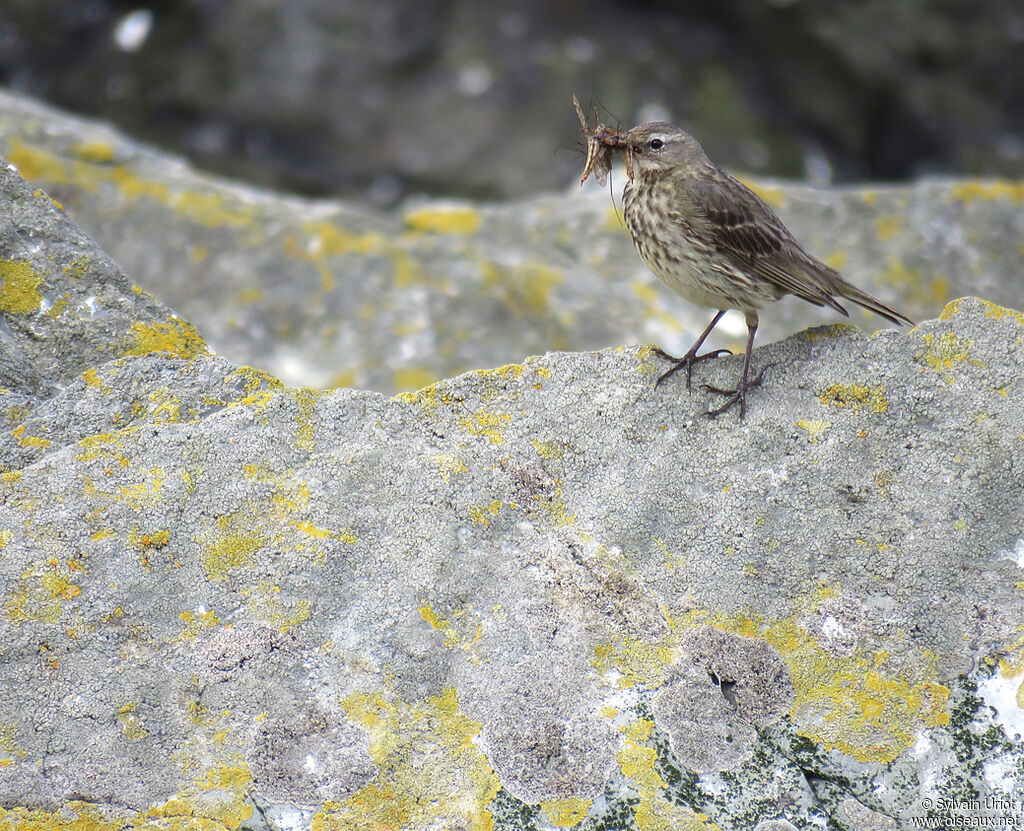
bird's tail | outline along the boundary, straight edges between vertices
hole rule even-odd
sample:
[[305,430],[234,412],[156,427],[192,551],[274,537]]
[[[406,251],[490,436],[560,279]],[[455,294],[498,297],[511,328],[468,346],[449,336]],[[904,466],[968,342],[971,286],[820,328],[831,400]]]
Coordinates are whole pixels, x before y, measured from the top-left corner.
[[841,280],[835,287],[836,292],[845,298],[899,325],[907,324],[913,326],[915,325],[914,321],[890,307],[868,293],[863,291],[845,280]]

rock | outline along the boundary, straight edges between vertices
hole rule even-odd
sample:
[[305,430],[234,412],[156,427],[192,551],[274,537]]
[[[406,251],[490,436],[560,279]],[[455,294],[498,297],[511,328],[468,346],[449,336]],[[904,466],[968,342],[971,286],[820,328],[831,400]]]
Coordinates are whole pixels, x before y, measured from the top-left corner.
[[[62,202],[73,216],[140,283],[198,327],[216,352],[239,364],[254,365],[291,384],[407,391],[479,366],[500,365],[552,349],[583,350],[648,340],[681,355],[710,319],[709,311],[694,308],[659,283],[642,264],[609,195],[599,190],[499,204],[411,202],[394,214],[379,214],[339,202],[314,202],[262,192],[206,177],[111,130],[10,95],[0,95],[0,149],[23,174]],[[1008,182],[933,181],[910,185],[828,190],[766,183],[759,188],[805,244],[852,280],[917,320],[931,317],[956,296],[977,295],[1014,308],[1024,308],[1017,242],[1024,234],[1020,186]],[[789,297],[763,313],[759,344],[842,317]],[[741,315],[731,313],[721,322],[710,346],[742,350],[746,331]],[[852,307],[852,321],[870,331],[888,323]]]
[[930,0],[833,4],[780,2],[556,3],[520,0],[493,10],[471,0],[307,0],[143,5],[137,8],[95,0],[36,0],[0,6],[0,82],[69,108],[110,119],[134,135],[186,154],[205,167],[265,185],[315,194],[395,200],[411,192],[467,198],[520,198],[570,180],[578,165],[568,148],[578,139],[568,96],[595,97],[614,124],[668,116],[702,139],[716,161],[732,168],[784,176],[818,175],[821,180],[911,179],[922,174],[1022,176],[1020,19],[1016,4],[993,0],[951,6]]
[[[713,396],[675,382],[653,389],[659,364],[646,346],[555,354],[462,375],[390,399],[372,391],[298,389],[209,353],[190,325],[140,290],[46,198],[5,169],[0,172],[0,260],[4,265],[6,443],[0,489],[0,820],[15,830],[57,823],[175,823],[217,828],[493,827],[757,827],[885,827],[887,817],[906,827],[943,797],[1009,798],[1021,786],[1019,621],[1024,501],[1024,315],[980,299],[961,299],[909,332],[817,328],[755,350],[754,368],[771,365],[745,420],[703,417]],[[702,364],[696,380],[721,385],[736,379],[739,357]],[[704,729],[709,753],[696,755],[686,720]]]

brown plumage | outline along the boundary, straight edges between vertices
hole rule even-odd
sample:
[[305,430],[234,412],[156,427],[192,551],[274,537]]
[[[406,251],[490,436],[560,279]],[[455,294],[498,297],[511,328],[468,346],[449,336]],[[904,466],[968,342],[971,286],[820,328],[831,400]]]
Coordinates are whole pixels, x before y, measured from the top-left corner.
[[727,309],[743,310],[749,329],[741,379],[734,390],[704,387],[727,397],[724,404],[708,413],[713,417],[739,403],[741,419],[746,413],[745,391],[760,384],[764,369],[752,380],[748,378],[751,352],[761,307],[790,293],[818,306],[827,306],[844,315],[849,314],[837,298],[850,300],[897,324],[914,324],[910,319],[850,283],[837,272],[805,251],[769,206],[744,185],[710,161],[696,140],[679,128],[665,122],[648,122],[626,131],[614,131],[599,125],[584,131],[588,139],[588,167],[606,168],[612,148],[625,153],[629,177],[623,198],[626,223],[641,257],[656,276],[691,303],[720,310],[684,357],[675,358],[658,349],[656,353],[674,363],[658,380],[658,385],[685,366],[689,389],[693,365],[727,350],[697,355],[698,350]]

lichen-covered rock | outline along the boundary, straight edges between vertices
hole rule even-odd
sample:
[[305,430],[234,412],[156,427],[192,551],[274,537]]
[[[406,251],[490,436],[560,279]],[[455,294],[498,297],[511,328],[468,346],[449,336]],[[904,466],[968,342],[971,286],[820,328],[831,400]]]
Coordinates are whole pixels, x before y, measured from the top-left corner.
[[[136,279],[199,328],[218,355],[265,370],[287,383],[320,387],[353,386],[389,392],[412,390],[469,369],[502,364],[553,349],[582,350],[650,340],[679,355],[710,320],[711,311],[694,308],[659,283],[640,261],[611,196],[597,189],[572,196],[542,196],[508,204],[409,202],[393,214],[377,214],[339,202],[311,201],[261,192],[197,174],[185,165],[109,129],[0,92],[0,150],[24,175],[63,203],[76,221]],[[913,185],[826,189],[762,183],[758,188],[810,250],[915,320],[929,318],[954,297],[974,294],[1014,308],[1024,308],[1018,242],[1024,235],[1021,185],[1004,182],[925,181]],[[758,342],[767,342],[839,316],[790,297],[764,312]],[[742,350],[746,331],[741,315],[731,313],[720,324],[711,346]],[[852,320],[869,331],[886,323],[854,307]]]
[[568,90],[595,96],[614,122],[648,118],[666,107],[715,149],[714,158],[732,166],[853,177],[908,178],[927,170],[1024,172],[1020,143],[1020,20],[1016,2],[973,0],[969,5],[925,0],[836,3],[753,2],[746,0],[574,3],[518,2],[483,8],[476,0],[229,0],[130,7],[118,3],[72,0],[0,3],[0,79],[83,112],[103,113],[132,131],[193,154],[209,167],[290,190],[367,192],[380,199],[395,198],[405,190],[517,198],[573,176],[574,158],[564,151],[576,127],[568,106]]
[[[909,332],[819,328],[755,350],[754,367],[770,366],[744,420],[704,418],[711,394],[678,381],[653,388],[661,364],[646,346],[548,355],[456,377],[391,399],[370,391],[295,389],[209,353],[190,327],[133,284],[48,201],[5,170],[0,172],[0,261],[18,264],[1,288],[6,351],[0,518],[0,819],[13,831],[58,825],[317,828],[692,828],[879,827],[941,812],[939,798],[1011,798],[1024,781],[1020,702],[1024,483],[1024,315],[979,299],[959,300]],[[737,377],[738,357],[699,366],[696,380],[722,386]]]

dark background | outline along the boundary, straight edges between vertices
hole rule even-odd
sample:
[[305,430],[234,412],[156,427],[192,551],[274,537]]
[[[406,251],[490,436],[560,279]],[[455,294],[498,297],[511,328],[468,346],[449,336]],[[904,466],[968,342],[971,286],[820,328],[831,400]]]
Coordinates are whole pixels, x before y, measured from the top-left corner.
[[[905,180],[928,174],[1021,177],[1024,167],[1024,3],[1005,0],[946,2],[939,0],[737,0],[620,2],[432,0],[201,0],[136,4],[100,0],[0,0],[0,83],[77,112],[112,121],[133,135],[187,156],[202,167],[259,184],[312,195],[337,195],[389,206],[410,193],[501,199],[567,186],[581,167],[571,93],[603,106],[603,120],[627,125],[656,116],[671,119],[696,135],[716,162],[739,171],[820,181]],[[152,15],[147,38],[133,47],[119,34],[128,14]]]

